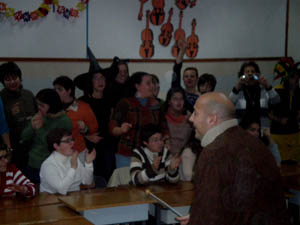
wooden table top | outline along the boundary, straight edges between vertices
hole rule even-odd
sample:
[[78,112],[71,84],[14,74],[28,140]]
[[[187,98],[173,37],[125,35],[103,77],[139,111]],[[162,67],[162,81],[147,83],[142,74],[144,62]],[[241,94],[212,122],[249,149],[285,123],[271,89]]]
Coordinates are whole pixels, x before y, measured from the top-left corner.
[[144,190],[148,189],[153,193],[165,193],[170,192],[185,191],[189,191],[194,189],[194,187],[193,183],[189,182],[179,182],[175,184],[168,183],[164,183],[152,184],[148,186],[138,187],[136,188]]
[[102,189],[87,190],[79,192],[75,192],[68,196],[62,196],[58,197],[58,199],[72,209],[78,212],[86,210],[104,208],[123,206],[141,204],[155,203],[156,201],[150,197],[146,195],[145,190],[149,189],[152,193],[165,195],[166,193],[170,193],[169,196],[173,196],[173,192],[178,192],[178,199],[174,199],[174,204],[180,204],[180,198],[183,203],[188,202],[190,203],[192,198],[191,195],[183,196],[180,195],[181,192],[189,191],[193,192],[193,184],[190,182],[180,182],[177,184],[171,184],[167,183],[161,184],[155,184],[147,186],[143,186],[139,187],[135,186],[125,186]]
[[164,201],[170,205],[170,206],[175,207],[188,206],[192,204],[194,197],[194,191],[192,190],[188,190],[190,191],[179,191],[166,194],[167,193],[159,193],[155,194],[156,196]]
[[56,221],[41,223],[32,223],[35,225],[93,225],[93,224],[84,218],[82,217],[78,218],[70,219],[65,219]]
[[60,220],[81,218],[81,216],[77,213],[68,208],[61,204],[56,204],[52,205],[49,205],[33,207],[22,208],[18,208],[3,210],[0,211],[0,225],[7,224],[30,224],[47,223],[56,222]]
[[32,198],[26,198],[21,196],[3,197],[1,198],[0,205],[0,210],[6,209],[17,208],[29,207],[38,206],[48,205],[53,204],[57,204],[61,202],[58,199],[58,195],[56,195],[45,193],[39,193],[38,195]]
[[108,189],[110,190],[105,190],[101,192],[92,192],[88,193],[84,192],[77,193],[76,195],[67,196],[63,196],[59,197],[60,201],[72,209],[78,212],[86,210],[95,209],[114,207],[123,206],[135,205],[140,204],[146,204],[156,202],[147,196],[144,191],[139,190],[135,189],[125,189],[121,190],[115,189],[117,190]]

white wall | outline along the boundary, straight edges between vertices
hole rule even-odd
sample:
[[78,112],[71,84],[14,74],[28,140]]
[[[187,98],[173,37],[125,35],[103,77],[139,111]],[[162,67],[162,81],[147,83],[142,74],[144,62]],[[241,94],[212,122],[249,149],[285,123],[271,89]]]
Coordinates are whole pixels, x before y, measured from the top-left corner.
[[[36,94],[38,90],[47,87],[52,87],[52,82],[58,75],[68,75],[73,78],[78,74],[88,71],[88,63],[82,62],[83,63],[61,62],[17,62],[23,72],[23,83],[25,88],[30,89]],[[194,66],[199,69],[199,74],[206,72],[216,75],[218,82],[216,89],[217,90],[229,93],[235,81],[237,72],[238,72],[242,61],[232,62],[190,63],[185,63],[183,67]],[[300,0],[291,0],[290,13],[289,48],[289,55],[295,58],[296,61],[300,61]],[[161,82],[161,91],[160,95],[163,99],[170,85],[170,74],[173,64],[171,63],[129,63],[130,73],[138,71],[144,71],[153,73],[159,75]],[[271,80],[273,72],[273,68],[276,62],[277,61],[257,61],[263,74],[267,76]],[[101,63],[101,66],[105,67],[109,65],[108,63]],[[79,91],[78,96],[82,94]],[[237,47],[235,51],[239,51]]]
[[[139,50],[142,43],[141,34],[145,27],[145,15],[142,21],[137,20],[140,4],[139,0],[90,0],[89,5],[89,10],[81,13],[79,18],[67,20],[51,11],[45,18],[26,23],[22,22],[14,22],[12,18],[6,19],[0,16],[1,23],[0,30],[0,57],[81,58],[86,57],[86,45],[89,45],[97,57],[104,58],[113,58],[116,54],[122,58],[140,58]],[[193,8],[187,7],[183,12],[182,27],[185,31],[187,38],[191,33],[191,23],[194,17],[198,23],[195,31],[199,39],[199,49],[197,58],[227,58],[250,57],[276,57],[284,55],[285,39],[285,24],[286,0],[200,0]],[[172,58],[171,51],[172,47],[175,42],[173,38],[169,46],[163,47],[158,42],[161,26],[156,26],[150,23],[150,27],[153,31],[155,49],[153,58],[160,59]],[[22,1],[18,0],[6,0],[8,7],[12,7],[18,10],[31,11],[37,8],[41,1],[33,0]],[[169,9],[173,7],[173,16],[171,21],[174,27],[174,32],[178,28],[179,12],[174,0],[166,0],[165,5],[165,23],[167,19]],[[75,6],[78,0],[59,1],[67,7]],[[152,1],[148,1],[144,7],[144,11],[153,9]],[[87,41],[86,37],[87,33],[89,37]]]

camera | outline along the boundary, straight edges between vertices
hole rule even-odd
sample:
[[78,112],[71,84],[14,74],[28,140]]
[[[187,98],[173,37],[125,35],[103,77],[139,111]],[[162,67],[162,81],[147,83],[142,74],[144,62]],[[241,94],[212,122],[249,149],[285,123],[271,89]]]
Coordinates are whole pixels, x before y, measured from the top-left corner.
[[[248,76],[249,80],[258,80],[259,78],[257,75],[253,74],[249,74]],[[241,78],[243,80],[247,78],[247,75],[242,75]]]

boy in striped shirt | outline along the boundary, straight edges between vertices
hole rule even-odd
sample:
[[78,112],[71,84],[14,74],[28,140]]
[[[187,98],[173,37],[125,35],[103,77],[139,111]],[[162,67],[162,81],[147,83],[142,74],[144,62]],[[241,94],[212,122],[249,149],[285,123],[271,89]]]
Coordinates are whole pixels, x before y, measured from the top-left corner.
[[178,167],[181,161],[181,159],[179,155],[172,156],[168,150],[164,145],[164,142],[162,137],[162,133],[159,127],[152,124],[150,124],[143,127],[141,134],[141,138],[142,146],[140,149],[134,149],[133,154],[131,158],[130,169],[130,174],[132,182],[137,185],[163,181],[168,181],[172,183],[176,183],[179,179]]
[[9,164],[10,157],[10,153],[7,149],[7,146],[3,144],[0,144],[0,196],[13,196],[17,194],[15,193],[19,193],[22,195],[26,197],[31,197],[35,195],[36,191],[35,185],[28,179],[24,176],[20,170],[13,164]]

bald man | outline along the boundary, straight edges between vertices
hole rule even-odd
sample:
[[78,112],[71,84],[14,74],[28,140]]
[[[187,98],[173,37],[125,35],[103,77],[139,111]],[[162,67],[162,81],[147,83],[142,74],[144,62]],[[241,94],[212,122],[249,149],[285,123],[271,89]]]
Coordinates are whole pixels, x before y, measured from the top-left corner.
[[234,105],[223,93],[211,92],[200,96],[197,101],[194,107],[194,112],[190,119],[194,126],[196,131],[196,137],[201,140],[201,144],[204,148],[200,155],[196,169],[195,182],[195,197],[190,210],[190,215],[178,218],[182,225],[266,225],[284,225],[289,224],[287,217],[283,190],[280,181],[280,174],[274,159],[271,154],[261,141],[247,133],[239,127],[237,121],[234,117]]

